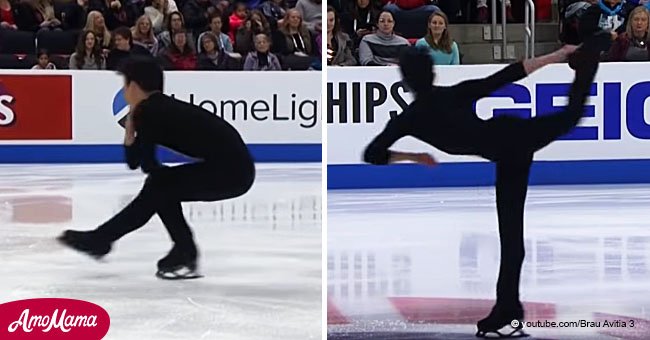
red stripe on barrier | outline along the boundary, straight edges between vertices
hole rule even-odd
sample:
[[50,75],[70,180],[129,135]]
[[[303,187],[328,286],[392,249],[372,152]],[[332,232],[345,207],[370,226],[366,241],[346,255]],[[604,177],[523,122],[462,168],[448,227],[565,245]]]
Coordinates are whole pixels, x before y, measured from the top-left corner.
[[328,325],[343,324],[348,324],[349,322],[338,309],[331,301],[332,300],[328,299],[327,316],[327,321]]
[[[422,298],[400,297],[389,299],[393,306],[397,309],[404,319],[410,322],[427,323],[456,324],[473,324],[488,315],[495,302],[494,300],[474,299],[440,298]],[[551,320],[556,318],[556,309],[554,304],[525,302],[524,305],[527,321],[545,320]]]

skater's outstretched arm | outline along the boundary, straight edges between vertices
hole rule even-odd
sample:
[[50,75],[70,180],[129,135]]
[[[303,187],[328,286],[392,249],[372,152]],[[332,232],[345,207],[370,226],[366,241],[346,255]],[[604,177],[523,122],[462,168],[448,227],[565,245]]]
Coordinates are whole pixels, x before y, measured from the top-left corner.
[[568,56],[576,50],[577,46],[567,45],[552,53],[540,57],[529,59],[511,64],[499,71],[485,78],[465,81],[460,83],[452,88],[459,99],[464,100],[469,99],[473,101],[487,96],[504,86],[522,79],[537,70],[549,64],[562,62],[566,60]]
[[389,121],[382,132],[377,136],[373,140],[366,148],[363,158],[364,162],[376,165],[384,165],[389,163],[391,159],[391,152],[389,149],[395,142],[408,134],[409,130],[408,122],[406,121],[407,117],[402,113]]
[[417,153],[403,152],[389,149],[395,142],[401,138],[410,134],[411,127],[408,114],[402,112],[402,114],[390,120],[384,129],[367,147],[364,153],[364,162],[376,165],[384,165],[397,162],[408,161],[428,165],[435,165],[436,161],[433,157],[425,153]]

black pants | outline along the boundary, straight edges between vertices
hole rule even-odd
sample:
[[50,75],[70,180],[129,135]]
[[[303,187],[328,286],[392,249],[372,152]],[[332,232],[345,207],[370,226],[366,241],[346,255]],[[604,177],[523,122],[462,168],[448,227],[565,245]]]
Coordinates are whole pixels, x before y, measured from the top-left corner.
[[103,240],[112,243],[127,234],[138,229],[148,222],[153,215],[157,213],[165,226],[173,242],[178,246],[183,248],[195,246],[192,233],[183,215],[181,202],[202,201],[218,201],[241,196],[249,190],[254,180],[255,174],[253,162],[234,162],[228,161],[227,167],[206,162],[188,164],[172,167],[161,168],[149,174],[142,189],[136,198],[120,212],[95,230],[96,235]]
[[519,286],[521,270],[525,254],[524,245],[524,209],[527,192],[530,168],[534,153],[570,131],[577,125],[584,113],[584,104],[587,98],[598,67],[597,57],[588,60],[576,70],[576,75],[569,94],[569,104],[564,110],[555,114],[527,119],[512,117],[497,117],[488,121],[491,140],[484,152],[483,156],[496,162],[496,194],[501,254],[499,276],[497,286],[497,304],[510,306],[519,304]]

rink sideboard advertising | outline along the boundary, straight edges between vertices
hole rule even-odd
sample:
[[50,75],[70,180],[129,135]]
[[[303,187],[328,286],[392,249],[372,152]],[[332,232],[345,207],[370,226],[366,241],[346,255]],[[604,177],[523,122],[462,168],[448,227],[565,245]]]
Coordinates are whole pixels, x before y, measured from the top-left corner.
[[[450,156],[410,137],[403,138],[392,147],[398,150],[432,153],[441,164],[432,168],[414,165],[373,166],[362,164],[361,158],[364,148],[383,128],[392,116],[399,114],[413,98],[400,81],[399,69],[392,68],[328,68],[327,101],[324,111],[328,134],[327,156],[328,162],[328,185],[329,189],[492,185],[494,181],[494,165],[475,157]],[[530,180],[532,184],[650,183],[650,77],[650,66],[646,63],[602,63],[593,85],[583,119],[578,127],[536,154]],[[566,95],[575,74],[565,63],[549,66],[514,84],[508,85],[475,103],[476,114],[484,120],[497,115],[513,115],[526,118],[558,112],[567,102]],[[436,66],[436,85],[453,85],[461,81],[488,76],[505,65]]]
[[[124,159],[121,144],[123,138],[123,119],[129,110],[122,93],[122,78],[112,71],[21,71],[1,70],[0,75],[0,163],[17,163],[120,162]],[[241,133],[257,162],[321,162],[321,72],[198,72],[167,72],[165,76],[165,93],[200,106],[233,124]],[[183,161],[182,157],[161,148],[159,152],[163,161]]]

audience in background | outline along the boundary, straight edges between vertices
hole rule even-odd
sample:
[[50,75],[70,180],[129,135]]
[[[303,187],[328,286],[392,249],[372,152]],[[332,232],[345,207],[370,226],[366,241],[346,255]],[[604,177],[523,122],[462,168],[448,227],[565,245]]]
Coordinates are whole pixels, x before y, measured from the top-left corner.
[[87,17],[86,24],[84,28],[85,31],[92,31],[95,35],[98,41],[98,48],[105,53],[107,53],[109,49],[112,38],[110,31],[105,25],[105,21],[103,16],[100,12],[96,11],[91,11]]
[[11,1],[7,0],[0,0],[0,29],[4,29],[17,30],[18,28],[16,23],[16,19],[18,16],[18,12],[17,8],[13,5]]
[[449,21],[446,15],[441,12],[435,12],[429,16],[428,24],[428,32],[426,36],[417,41],[416,46],[428,49],[434,65],[456,65],[460,64],[458,47],[455,41],[451,37],[448,30]]
[[50,62],[48,50],[42,49],[38,51],[37,56],[38,62],[31,68],[33,69],[46,70],[52,70],[56,69],[56,66],[52,63]]
[[135,9],[133,3],[127,2],[130,0],[90,0],[89,6],[91,10],[100,12],[103,16],[105,21],[105,25],[110,31],[122,26],[132,26],[135,21],[135,13],[137,13],[137,6]]
[[282,70],[279,59],[274,54],[270,52],[270,38],[263,33],[262,33],[255,36],[255,51],[250,52],[247,56],[244,65],[244,70],[249,71],[278,71]]
[[[13,52],[0,56],[0,67],[21,67],[50,68],[56,64],[57,68],[90,69],[116,69],[123,59],[135,54],[153,55],[169,70],[242,70],[245,63],[247,69],[271,70],[306,70],[321,69],[321,50],[323,34],[321,30],[321,0],[303,0],[296,10],[296,0],[59,0],[0,0],[0,28],[2,39],[0,46],[16,45],[3,50]],[[15,63],[26,54],[32,61],[37,48],[47,48],[53,55],[41,54],[47,64]],[[62,33],[40,33],[54,30]]]
[[178,10],[177,6],[174,0],[147,0],[148,4],[144,9],[144,14],[151,20],[154,33],[158,34],[162,32],[165,28],[166,21],[170,13],[177,12]]
[[283,4],[284,0],[268,0],[261,4],[259,9],[264,15],[274,31],[278,26],[278,21],[282,20],[286,13],[286,10]]
[[359,60],[362,66],[384,66],[397,65],[400,53],[406,47],[410,45],[408,41],[404,38],[395,34],[393,30],[395,25],[392,13],[388,11],[382,11],[379,18],[376,32],[363,37],[359,47]]
[[[217,12],[212,13],[209,26],[210,30],[201,34],[198,39],[198,42],[201,42],[204,34],[210,33],[214,35],[217,39],[217,43],[216,48],[220,50],[224,50],[227,52],[233,52],[233,46],[231,41],[228,35],[222,32],[223,22],[222,14],[218,10]],[[202,44],[197,42],[197,49],[200,54],[202,51]]]
[[352,53],[352,44],[351,40],[347,34],[341,31],[340,26],[340,21],[334,8],[328,5],[327,12],[327,61],[328,65],[335,66],[353,66],[358,64]]
[[321,31],[322,27],[322,0],[298,0],[295,8],[300,14],[302,19],[306,26],[311,32],[315,34]]
[[360,42],[363,37],[374,32],[375,31],[380,11],[378,7],[370,0],[351,0],[349,10],[341,16],[341,22],[344,33],[345,31],[353,40],[355,49],[358,48]]
[[63,30],[80,30],[85,26],[87,15],[89,11],[89,0],[54,0],[54,9],[56,18],[63,24],[61,26]]
[[281,54],[282,63],[285,68],[297,70],[305,70],[309,68],[313,61],[313,56],[312,37],[309,30],[302,20],[300,12],[295,9],[291,9],[286,12],[285,17],[278,29],[279,33],[274,42],[276,51]]
[[228,33],[230,38],[233,43],[236,43],[235,35],[237,31],[243,23],[247,17],[247,10],[246,3],[238,1],[239,2],[235,2],[234,9],[229,17],[229,31]]
[[183,28],[174,32],[172,36],[172,43],[166,50],[162,52],[160,59],[164,69],[169,70],[196,70],[197,66],[197,56],[189,43],[187,33]]
[[650,50],[648,47],[649,41],[648,36],[650,17],[650,13],[647,8],[643,6],[635,7],[630,13],[625,32],[619,35],[613,44],[608,54],[609,61],[650,61]]
[[198,56],[198,64],[197,69],[206,71],[219,70],[234,70],[238,68],[239,60],[230,57],[227,52],[220,48],[218,44],[218,39],[212,32],[208,32],[201,35],[199,46],[200,46],[202,50]]
[[254,44],[254,37],[262,32],[268,36],[271,34],[270,26],[264,15],[259,10],[252,10],[248,17],[240,27],[236,34],[236,42],[234,51],[242,55],[246,55],[255,49]]
[[147,15],[142,15],[136,22],[135,26],[131,29],[132,33],[133,44],[141,46],[147,50],[152,56],[157,56],[158,54],[159,43],[154,34],[151,20]]
[[184,18],[180,12],[176,11],[169,14],[166,25],[166,30],[160,33],[157,38],[159,43],[159,47],[158,50],[161,51],[166,49],[173,45],[172,37],[176,32],[183,31],[186,36],[186,40],[190,47],[194,49],[195,40],[191,32],[187,32],[185,29],[185,22]]
[[615,39],[616,35],[625,31],[627,17],[631,10],[635,5],[618,0],[601,0],[600,3],[592,5],[585,11],[579,23],[579,33],[581,40],[599,30],[605,30],[611,32]]
[[18,5],[16,24],[20,30],[38,32],[36,31],[62,30],[62,24],[60,20],[55,17],[54,8],[50,0],[25,0]]
[[121,63],[132,55],[138,55],[145,56],[150,54],[146,48],[140,45],[134,44],[133,42],[131,30],[127,27],[118,27],[113,33],[113,47],[108,54],[106,62],[106,66],[108,70],[117,70]]
[[183,15],[185,19],[185,28],[190,31],[197,37],[205,28],[208,24],[210,15],[215,12],[216,8],[211,4],[209,0],[186,0],[186,1],[183,7]]
[[106,69],[105,59],[104,58],[98,42],[98,38],[94,32],[90,30],[84,30],[80,36],[75,52],[70,56],[69,68],[75,70],[102,70]]

